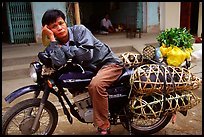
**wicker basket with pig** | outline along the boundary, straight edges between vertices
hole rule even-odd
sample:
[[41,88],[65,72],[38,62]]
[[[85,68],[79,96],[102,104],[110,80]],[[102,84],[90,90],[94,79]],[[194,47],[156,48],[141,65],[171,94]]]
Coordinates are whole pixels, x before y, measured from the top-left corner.
[[168,94],[175,91],[190,90],[198,89],[201,82],[201,79],[192,74],[188,69],[182,67],[178,67],[168,66],[160,64],[145,64],[138,67],[134,70],[134,74],[131,75],[130,81],[132,88],[132,90],[140,94],[151,94],[154,92],[162,93],[165,89],[167,91],[164,91]]
[[160,64],[145,64],[140,66],[135,69],[133,74],[131,75],[130,82],[132,89],[132,93],[135,94],[135,98],[131,98],[130,107],[132,111],[136,116],[141,117],[149,118],[154,117],[159,117],[161,113],[168,112],[175,112],[177,111],[184,112],[200,103],[201,99],[192,91],[198,88],[201,83],[201,79],[192,74],[189,70],[185,68],[179,67],[168,66]]

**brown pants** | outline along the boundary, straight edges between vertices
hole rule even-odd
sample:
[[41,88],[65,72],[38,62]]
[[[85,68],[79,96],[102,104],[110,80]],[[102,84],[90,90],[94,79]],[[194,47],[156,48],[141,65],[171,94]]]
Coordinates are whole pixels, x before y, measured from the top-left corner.
[[106,92],[106,88],[108,87],[121,75],[123,67],[120,66],[115,64],[109,64],[100,69],[97,74],[92,80],[88,87],[90,96],[91,96],[93,107],[93,121],[95,125],[96,126],[100,128],[105,129],[110,127],[110,124],[108,118],[108,93]]

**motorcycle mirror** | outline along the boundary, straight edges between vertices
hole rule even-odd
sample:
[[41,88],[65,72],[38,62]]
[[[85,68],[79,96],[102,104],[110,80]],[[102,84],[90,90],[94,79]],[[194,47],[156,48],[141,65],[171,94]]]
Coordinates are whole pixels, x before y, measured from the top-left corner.
[[50,58],[43,52],[39,52],[38,55],[39,60],[46,66],[51,67],[52,67],[52,62]]

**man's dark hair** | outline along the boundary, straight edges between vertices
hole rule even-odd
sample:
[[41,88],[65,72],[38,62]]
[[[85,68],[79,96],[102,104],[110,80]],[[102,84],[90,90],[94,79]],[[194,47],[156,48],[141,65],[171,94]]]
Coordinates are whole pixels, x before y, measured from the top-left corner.
[[106,11],[104,14],[104,18],[106,15],[110,16],[109,12]]
[[42,18],[42,26],[47,25],[45,24],[50,25],[48,24],[56,22],[56,20],[58,17],[62,17],[63,19],[64,20],[65,20],[65,16],[63,12],[57,9],[49,9],[51,10],[47,10],[44,14]]

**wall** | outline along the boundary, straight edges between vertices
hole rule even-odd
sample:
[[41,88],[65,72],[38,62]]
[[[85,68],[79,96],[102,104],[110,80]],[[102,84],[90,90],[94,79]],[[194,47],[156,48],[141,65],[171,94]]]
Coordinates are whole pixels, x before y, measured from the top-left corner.
[[163,24],[164,22],[163,26],[164,28],[162,29],[167,29],[177,27],[181,26],[180,25],[180,2],[165,2],[163,6],[165,7],[163,7],[164,9],[164,13],[162,17],[160,18],[163,18]]
[[66,2],[49,2],[49,5],[48,2],[31,2],[32,12],[33,18],[34,30],[36,41],[37,43],[41,43],[42,42],[41,35],[41,27],[42,29],[41,20],[44,13],[47,9],[51,9],[53,8],[62,10],[63,13],[66,13]]
[[[172,27],[180,27],[180,2],[160,2],[160,30],[162,31],[166,29],[168,29]],[[198,26],[198,34],[196,35],[201,36],[202,30],[202,3],[201,1],[199,5],[199,9]]]
[[161,2],[159,3],[160,9],[160,31],[164,31],[165,29],[165,2]]
[[156,33],[160,31],[159,18],[159,2],[147,2],[147,32]]

